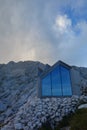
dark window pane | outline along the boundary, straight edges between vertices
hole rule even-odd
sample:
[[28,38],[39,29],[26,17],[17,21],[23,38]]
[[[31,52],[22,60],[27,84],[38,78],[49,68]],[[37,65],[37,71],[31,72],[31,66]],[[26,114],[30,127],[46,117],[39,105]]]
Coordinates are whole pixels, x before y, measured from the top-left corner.
[[48,75],[44,78],[42,80],[42,96],[51,96],[51,85],[50,74]]
[[62,96],[61,85],[60,75],[59,71],[59,67],[57,67],[51,72],[52,86],[52,95],[55,96]]
[[70,75],[69,70],[64,67],[61,66],[60,69],[61,67],[61,74],[62,82],[62,86],[63,96],[71,96],[72,94],[71,86]]

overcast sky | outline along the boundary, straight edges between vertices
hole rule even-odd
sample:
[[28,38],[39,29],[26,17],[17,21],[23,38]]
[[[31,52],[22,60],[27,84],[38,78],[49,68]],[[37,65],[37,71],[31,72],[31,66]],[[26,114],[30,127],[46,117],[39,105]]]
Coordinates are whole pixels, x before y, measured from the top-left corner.
[[10,61],[20,61],[31,60],[40,61],[44,63],[53,64],[57,61],[61,60],[71,65],[83,66],[87,66],[87,0],[0,0],[0,63],[6,63]]

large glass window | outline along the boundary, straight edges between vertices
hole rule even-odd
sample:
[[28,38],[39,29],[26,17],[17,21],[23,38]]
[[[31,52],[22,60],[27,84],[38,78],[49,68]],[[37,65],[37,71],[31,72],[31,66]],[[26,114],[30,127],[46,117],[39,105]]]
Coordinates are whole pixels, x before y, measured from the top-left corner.
[[54,69],[51,73],[52,87],[52,95],[55,96],[62,96],[61,83],[60,75],[59,71],[59,67],[56,67],[56,69]]
[[56,67],[56,68],[43,78],[42,79],[42,96],[71,96],[72,94],[71,86],[70,73],[69,69],[66,68],[60,65]]
[[69,70],[64,67],[61,66],[60,68],[61,72],[61,74],[62,86],[63,96],[71,96],[72,95],[71,84],[70,78],[70,74]]
[[51,92],[51,81],[50,74],[48,74],[44,79],[43,77],[42,84],[42,96],[51,96],[52,95]]

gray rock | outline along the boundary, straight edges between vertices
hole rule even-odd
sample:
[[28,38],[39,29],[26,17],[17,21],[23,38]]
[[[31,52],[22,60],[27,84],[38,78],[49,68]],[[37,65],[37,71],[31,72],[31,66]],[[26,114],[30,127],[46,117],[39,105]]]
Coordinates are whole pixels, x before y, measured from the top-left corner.
[[80,109],[87,108],[87,104],[83,104],[79,106],[78,105],[78,109]]
[[18,124],[14,124],[14,126],[16,130],[20,130],[23,129],[23,125],[20,123],[16,123]]
[[5,117],[3,116],[5,115],[0,115],[0,124],[3,122]]
[[0,129],[2,130],[6,130],[8,129],[4,127],[2,128]]
[[2,112],[6,110],[7,108],[8,107],[4,104],[2,104],[4,103],[0,101],[0,112]]
[[5,114],[7,117],[12,115],[13,113],[14,112],[10,109],[8,109],[5,113]]
[[[87,102],[87,97],[85,96],[77,97],[79,96],[73,96],[70,98],[47,98],[41,99],[37,98],[38,78],[38,66],[41,71],[47,70],[46,69],[46,65],[42,64],[38,62],[26,61],[28,62],[18,62],[20,63],[11,62],[6,65],[2,66],[0,69],[0,82],[1,80],[0,97],[1,101],[0,102],[0,107],[1,113],[0,120],[6,122],[6,121],[10,122],[10,125],[7,122],[7,127],[5,127],[1,128],[4,130],[14,130],[14,128],[15,126],[15,130],[21,130],[19,129],[30,130],[35,130],[48,120],[50,123],[51,124],[54,126],[55,122],[58,123],[58,121],[62,120],[63,116],[67,115],[68,113],[73,112],[76,110],[76,106],[77,106],[80,100],[83,101]],[[80,69],[84,77],[87,77],[86,74],[87,72],[84,74],[83,70]],[[85,81],[84,87],[87,83]],[[13,127],[9,127],[12,125],[14,126]],[[78,70],[79,72],[79,67]],[[8,110],[7,108],[8,106]]]

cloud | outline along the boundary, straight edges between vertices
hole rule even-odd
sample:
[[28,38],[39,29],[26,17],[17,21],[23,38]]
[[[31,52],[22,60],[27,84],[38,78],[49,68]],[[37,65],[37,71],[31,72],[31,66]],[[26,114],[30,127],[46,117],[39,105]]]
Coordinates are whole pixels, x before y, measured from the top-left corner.
[[62,38],[60,39],[62,39],[59,45],[58,44],[59,55],[60,59],[61,59],[71,64],[73,63],[73,66],[75,62],[76,65],[83,66],[81,65],[86,66],[87,66],[86,58],[87,52],[87,41],[86,43],[87,39],[86,35],[87,31],[87,23],[83,21],[79,23],[75,26],[75,28],[80,29],[80,33],[78,34],[75,32],[73,31],[76,29],[72,28],[74,29],[71,28],[71,32],[70,30],[67,30],[67,34],[65,33],[64,32],[61,36]]
[[68,30],[69,31],[70,30],[72,25],[71,20],[66,16],[68,15],[58,15],[55,20],[54,28],[56,32],[57,30],[59,34],[60,33],[65,33],[66,31],[66,34]]
[[86,40],[87,42],[87,21],[86,16],[87,12],[86,7],[86,0],[77,0],[76,4],[75,1],[65,0],[61,1],[55,0],[56,1],[50,0],[50,2],[46,0],[42,1],[39,0],[35,1],[29,0],[22,1],[24,0],[8,0],[10,1],[2,0],[4,1],[0,1],[0,61],[1,63],[5,62],[5,63],[11,60],[17,61],[24,60],[39,60],[42,62],[52,64],[56,62],[58,60],[62,60],[70,64],[78,65],[83,66],[87,66],[86,57],[87,53],[86,51],[87,45]]
[[57,15],[56,22],[56,26],[61,30],[59,31],[67,30],[69,26],[70,28],[71,24],[71,20],[67,18],[67,15],[61,16],[62,15],[58,16]]

